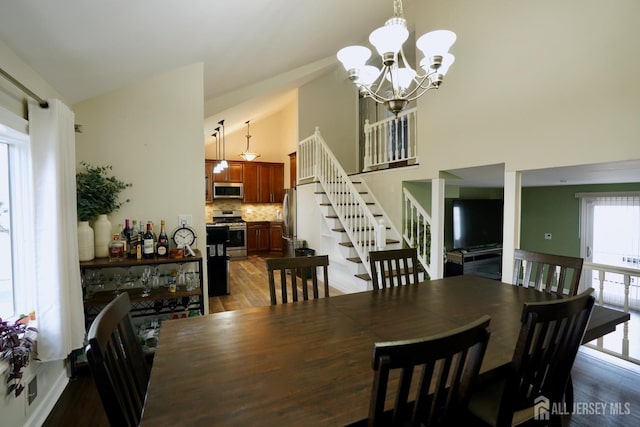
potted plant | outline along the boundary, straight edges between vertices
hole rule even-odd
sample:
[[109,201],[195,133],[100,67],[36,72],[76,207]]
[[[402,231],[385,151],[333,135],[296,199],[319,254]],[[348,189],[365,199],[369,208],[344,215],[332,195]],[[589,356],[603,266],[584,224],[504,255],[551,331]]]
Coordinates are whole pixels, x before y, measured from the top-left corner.
[[[106,257],[108,253],[108,245],[111,238],[111,224],[106,216],[121,208],[124,203],[129,202],[129,198],[122,203],[119,198],[120,193],[133,184],[124,182],[111,175],[112,166],[94,166],[84,161],[80,163],[85,169],[76,174],[77,210],[79,223],[78,230],[78,237],[80,256],[81,261],[93,259],[94,255],[100,257]],[[88,222],[98,219],[94,226],[96,233],[94,238]]]
[[[3,321],[0,317],[0,359],[4,360],[8,360],[10,369],[7,381],[9,383],[8,388],[8,394],[14,393],[16,397],[20,395],[24,389],[24,386],[21,382],[24,368],[29,364],[31,355],[34,350],[34,341],[29,331],[37,333],[37,329],[33,327],[28,327],[28,322],[24,322],[24,317],[14,322]],[[27,321],[30,318],[26,317]]]

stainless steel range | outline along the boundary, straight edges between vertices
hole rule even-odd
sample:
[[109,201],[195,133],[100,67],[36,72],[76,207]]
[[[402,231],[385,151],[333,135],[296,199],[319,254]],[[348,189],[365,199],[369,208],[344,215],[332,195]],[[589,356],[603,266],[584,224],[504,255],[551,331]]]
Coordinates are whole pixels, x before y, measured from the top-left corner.
[[246,227],[246,223],[242,218],[242,212],[239,210],[213,210],[213,223],[207,224],[207,228],[212,227],[227,226],[229,230],[229,241],[227,245],[227,254],[232,258],[247,257]]

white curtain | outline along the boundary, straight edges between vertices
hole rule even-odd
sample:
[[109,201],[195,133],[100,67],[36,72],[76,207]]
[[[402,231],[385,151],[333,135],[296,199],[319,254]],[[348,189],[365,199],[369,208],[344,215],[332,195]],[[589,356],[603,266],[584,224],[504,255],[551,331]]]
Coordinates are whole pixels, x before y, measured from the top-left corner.
[[34,231],[36,242],[36,314],[38,318],[38,358],[44,361],[65,359],[71,351],[83,346],[85,333],[83,303],[78,254],[76,205],[74,113],[59,100],[50,100],[48,110],[33,104],[29,105],[29,131],[32,149],[35,218]]

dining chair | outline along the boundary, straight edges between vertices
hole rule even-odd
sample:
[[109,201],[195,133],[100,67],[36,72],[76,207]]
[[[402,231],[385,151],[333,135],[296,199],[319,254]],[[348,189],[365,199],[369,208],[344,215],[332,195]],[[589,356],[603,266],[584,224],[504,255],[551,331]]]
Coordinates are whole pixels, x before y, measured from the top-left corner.
[[552,408],[562,408],[564,394],[575,358],[582,341],[595,302],[592,288],[576,296],[558,299],[550,302],[540,302],[524,303],[521,319],[521,327],[516,345],[506,378],[488,382],[474,390],[469,405],[470,412],[478,418],[492,426],[507,426],[518,425],[531,420],[544,420],[551,425],[561,425],[561,411]]
[[134,331],[129,311],[131,307],[128,293],[122,292],[100,311],[92,323],[88,332],[88,344],[85,351],[89,367],[99,392],[102,403],[110,425],[115,426],[137,426],[140,422],[150,375],[150,370],[137,337]]
[[512,284],[527,287],[533,287],[538,290],[549,293],[555,293],[560,296],[574,296],[577,294],[583,263],[582,258],[550,254],[516,249],[514,253],[514,268]]
[[[464,425],[472,386],[477,376],[485,353],[490,334],[488,329],[490,317],[486,315],[464,326],[440,334],[418,339],[374,343],[372,366],[374,374],[368,418],[351,424],[350,427],[366,426],[443,426]],[[388,389],[395,391],[393,409],[385,410],[385,403]],[[397,390],[393,385],[397,377]]]
[[302,292],[302,300],[309,300],[309,284],[311,285],[312,297],[316,299],[320,298],[317,269],[322,266],[323,276],[323,297],[329,297],[329,289],[328,270],[329,260],[328,255],[322,255],[318,256],[308,256],[277,258],[271,258],[266,260],[268,275],[271,305],[277,305],[276,271],[279,271],[280,281],[280,295],[281,303],[288,303],[288,293],[291,293],[292,301],[296,303],[299,299],[298,294],[298,279],[300,279],[300,285]]
[[417,253],[416,248],[405,248],[401,249],[397,249],[369,252],[369,258],[372,282],[374,290],[385,289],[388,287],[399,286],[403,284],[417,283],[419,281]]

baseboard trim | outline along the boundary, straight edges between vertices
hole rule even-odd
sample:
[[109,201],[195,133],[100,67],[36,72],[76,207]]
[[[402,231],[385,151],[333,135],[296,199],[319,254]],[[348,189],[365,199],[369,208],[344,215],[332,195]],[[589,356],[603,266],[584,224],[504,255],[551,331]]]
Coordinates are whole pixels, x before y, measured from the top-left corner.
[[43,396],[38,396],[43,398],[41,402],[29,417],[25,425],[30,426],[40,426],[44,424],[47,418],[62,395],[69,381],[65,368],[64,370],[63,368],[47,394]]

